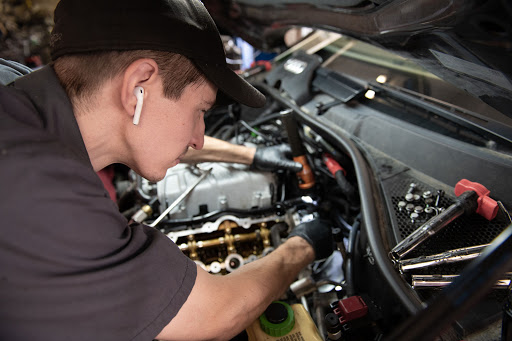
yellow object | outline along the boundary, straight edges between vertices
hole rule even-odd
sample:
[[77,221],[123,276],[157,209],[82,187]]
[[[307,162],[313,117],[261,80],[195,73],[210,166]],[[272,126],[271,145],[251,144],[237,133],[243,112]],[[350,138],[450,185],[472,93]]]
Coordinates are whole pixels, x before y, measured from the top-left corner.
[[318,330],[311,317],[302,304],[293,304],[291,306],[294,312],[295,318],[295,324],[292,330],[286,335],[278,337],[274,337],[266,334],[261,328],[259,319],[253,322],[246,330],[250,341],[323,341],[323,338],[319,334]]

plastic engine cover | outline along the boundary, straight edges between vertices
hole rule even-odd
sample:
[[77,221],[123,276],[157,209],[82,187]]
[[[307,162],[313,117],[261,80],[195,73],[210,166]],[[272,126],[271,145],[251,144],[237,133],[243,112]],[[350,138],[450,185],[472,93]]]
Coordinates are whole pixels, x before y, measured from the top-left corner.
[[[275,178],[272,173],[252,171],[245,165],[214,162],[216,163],[202,163],[198,166],[204,171],[212,167],[212,172],[198,184],[186,198],[175,208],[170,213],[170,218],[175,219],[188,218],[216,210],[237,209],[248,210],[252,208],[260,208],[270,206],[275,195],[276,187]],[[157,183],[157,195],[161,204],[160,208],[162,212],[169,206],[191,185],[197,180],[201,173],[196,167],[184,164],[180,164],[168,170],[165,178]]]

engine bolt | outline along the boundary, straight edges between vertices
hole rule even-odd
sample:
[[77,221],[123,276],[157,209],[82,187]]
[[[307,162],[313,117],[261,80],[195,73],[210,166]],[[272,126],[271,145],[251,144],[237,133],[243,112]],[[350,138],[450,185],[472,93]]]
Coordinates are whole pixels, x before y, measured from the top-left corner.
[[413,200],[416,202],[420,201],[421,197],[420,195],[416,194],[414,194]]
[[415,206],[414,211],[415,213],[420,214],[424,212],[424,210],[422,206]]
[[399,201],[398,203],[398,207],[399,211],[403,211],[403,208],[404,210],[407,204],[405,201]]
[[414,199],[414,195],[411,193],[409,193],[405,195],[405,200],[409,202],[412,202]]
[[411,222],[413,223],[419,218],[419,214],[417,213],[411,213],[410,218],[411,218]]
[[435,203],[435,207],[439,207],[440,202],[442,198],[444,195],[444,191],[442,190],[438,190],[437,193],[437,195]]
[[411,212],[414,210],[414,204],[410,203],[406,205],[406,211]]
[[424,212],[428,215],[429,215],[433,213],[434,213],[434,209],[431,207],[426,207],[424,210]]
[[415,183],[411,183],[409,186],[409,188],[407,192],[408,194],[412,194],[417,186]]

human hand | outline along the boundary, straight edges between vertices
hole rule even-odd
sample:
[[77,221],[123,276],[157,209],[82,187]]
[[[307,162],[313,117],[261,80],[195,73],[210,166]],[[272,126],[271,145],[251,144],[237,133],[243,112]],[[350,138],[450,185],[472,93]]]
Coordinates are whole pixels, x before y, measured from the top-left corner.
[[281,144],[273,146],[265,147],[257,147],[251,167],[256,170],[269,171],[273,171],[279,169],[289,170],[293,172],[300,172],[302,169],[302,165],[299,163],[291,160],[291,149],[289,145],[285,144]]
[[302,223],[296,226],[289,235],[289,238],[295,236],[301,237],[311,245],[315,253],[315,259],[318,260],[326,258],[331,255],[334,249],[333,246],[333,240],[330,226],[325,222],[319,219],[314,220]]

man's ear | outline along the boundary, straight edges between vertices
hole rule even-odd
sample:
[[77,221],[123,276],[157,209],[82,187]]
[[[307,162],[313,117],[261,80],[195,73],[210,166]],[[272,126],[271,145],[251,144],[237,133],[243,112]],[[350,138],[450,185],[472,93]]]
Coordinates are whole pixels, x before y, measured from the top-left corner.
[[[137,107],[138,101],[140,110],[139,115],[143,116],[144,107],[140,108],[140,104],[144,101],[150,92],[154,89],[153,85],[155,84],[158,77],[158,64],[153,59],[146,58],[142,59],[138,59],[128,66],[123,74],[121,89],[121,102],[128,119],[133,120]],[[143,94],[143,98],[138,100],[138,99],[134,91],[137,87],[141,87],[144,89]]]

